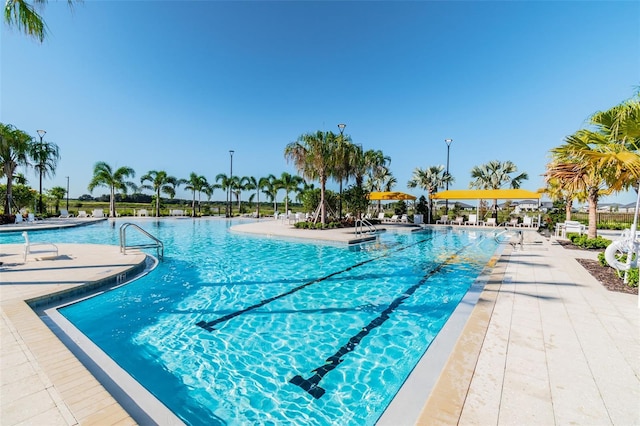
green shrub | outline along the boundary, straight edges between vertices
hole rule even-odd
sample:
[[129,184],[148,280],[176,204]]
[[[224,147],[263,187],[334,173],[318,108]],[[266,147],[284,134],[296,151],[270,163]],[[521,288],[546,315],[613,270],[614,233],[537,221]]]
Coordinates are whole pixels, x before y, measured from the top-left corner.
[[599,236],[593,239],[589,239],[587,235],[580,235],[576,233],[568,233],[567,237],[573,244],[579,247],[587,249],[601,249],[606,248],[610,243],[611,245],[611,240],[606,239]]

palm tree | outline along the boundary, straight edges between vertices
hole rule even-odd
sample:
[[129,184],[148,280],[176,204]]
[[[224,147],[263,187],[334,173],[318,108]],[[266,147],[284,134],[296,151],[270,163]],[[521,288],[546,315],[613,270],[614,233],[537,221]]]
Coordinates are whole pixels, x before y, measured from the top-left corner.
[[[524,172],[514,176],[511,175],[518,172],[517,165],[510,161],[501,162],[496,159],[480,166],[474,166],[471,171],[471,176],[474,180],[470,183],[469,187],[477,189],[499,189],[508,185],[511,189],[516,189],[520,188],[523,181],[528,179],[528,174]],[[494,217],[497,217],[497,200],[493,199]]]
[[231,198],[231,190],[233,186],[232,183],[232,179],[224,173],[219,173],[215,179],[219,183],[215,186],[225,191],[227,198],[227,203],[225,207],[227,217],[231,217],[231,210],[230,205],[231,201],[230,196]]
[[59,212],[59,205],[61,200],[65,197],[66,193],[66,188],[58,186],[52,188],[48,191],[48,195],[54,200],[55,213]]
[[110,190],[110,200],[109,213],[110,217],[116,217],[115,198],[116,191],[121,191],[126,194],[129,188],[135,188],[135,183],[124,180],[131,177],[135,177],[135,171],[129,167],[123,166],[114,171],[110,165],[105,162],[97,162],[94,166],[93,176],[88,186],[88,190],[92,192],[94,188],[101,186],[108,187]]
[[31,147],[32,137],[25,132],[17,129],[13,125],[0,123],[0,162],[2,166],[0,173],[0,177],[6,177],[7,180],[6,197],[4,201],[4,214],[11,214],[11,208],[13,203],[12,194],[12,186],[16,171],[19,166],[29,166],[29,155]]
[[193,171],[190,175],[189,179],[184,181],[185,189],[192,191],[193,196],[192,199],[192,217],[196,217],[196,209],[195,205],[196,197],[196,192],[198,195],[198,203],[200,207],[200,194],[203,190],[209,186],[207,179],[203,176],[195,174]]
[[[397,183],[397,180],[387,166],[384,165],[374,168],[368,176],[365,185],[368,192],[373,192],[375,191],[380,192],[391,191]],[[381,204],[381,200],[377,200],[377,212],[382,212]]]
[[274,203],[274,216],[277,211],[277,193],[279,189],[279,180],[272,173],[266,177],[260,179],[261,184],[260,188],[267,197],[269,201]]
[[431,196],[439,190],[445,188],[446,184],[454,181],[453,177],[447,173],[443,165],[436,166],[432,166],[426,169],[415,168],[412,177],[406,185],[410,188],[414,188],[419,187],[427,192],[429,203],[429,212],[428,223],[431,223],[431,218],[433,210],[433,201]]
[[31,144],[30,155],[34,163],[34,168],[39,177],[39,196],[38,211],[41,215],[43,213],[42,192],[42,178],[48,176],[52,177],[55,176],[55,170],[60,157],[59,148],[55,143],[49,142],[37,142],[34,140]]
[[[160,217],[160,196],[161,192],[166,193],[172,200],[175,195],[175,190],[179,183],[178,179],[172,176],[170,176],[164,171],[159,171],[151,170],[140,178],[141,185],[141,189],[146,189],[153,190],[155,194],[156,202],[155,216]],[[148,180],[152,184],[150,185],[144,184]]]
[[[24,0],[6,0],[5,7],[5,22],[10,26],[15,25],[20,30],[24,31],[24,33],[37,39],[42,43],[47,35],[46,25],[42,17],[36,12],[36,8],[46,3],[46,0],[33,0],[32,4]],[[68,0],[69,6],[72,6],[72,0]]]
[[343,182],[348,181],[348,178],[351,176],[354,165],[354,154],[358,147],[352,144],[351,138],[349,136],[345,136],[341,133],[336,142],[336,147],[332,154],[331,164],[334,164],[332,176],[339,184],[339,216],[342,217],[342,204]]
[[292,175],[286,172],[283,172],[279,180],[279,184],[280,188],[285,190],[285,212],[289,211],[288,207],[289,195],[292,192],[299,193],[300,191],[299,185],[305,181],[301,177],[296,175]]
[[[304,178],[308,180],[318,180],[320,183],[320,198],[319,215],[323,227],[326,222],[326,207],[325,194],[327,181],[333,170],[334,165],[331,161],[333,152],[337,144],[337,136],[332,132],[326,132],[318,131],[315,133],[307,133],[299,136],[298,140],[287,145],[285,149],[285,157],[287,161],[291,160]],[[314,222],[318,217],[317,212],[314,216]]]

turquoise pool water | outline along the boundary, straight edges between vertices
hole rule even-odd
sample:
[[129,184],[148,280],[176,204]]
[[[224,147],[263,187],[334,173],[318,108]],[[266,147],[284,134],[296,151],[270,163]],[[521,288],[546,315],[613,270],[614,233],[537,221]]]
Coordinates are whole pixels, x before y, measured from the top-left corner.
[[[228,220],[189,220],[135,221],[165,243],[165,258],[152,273],[125,286],[59,310],[62,314],[187,424],[239,424],[369,425],[375,423],[497,248],[495,240],[482,232],[435,230],[382,234],[378,241],[356,247],[251,236],[229,232]],[[118,244],[118,230],[105,222],[88,227],[46,232],[47,241]],[[21,242],[22,236],[2,236],[2,242]]]

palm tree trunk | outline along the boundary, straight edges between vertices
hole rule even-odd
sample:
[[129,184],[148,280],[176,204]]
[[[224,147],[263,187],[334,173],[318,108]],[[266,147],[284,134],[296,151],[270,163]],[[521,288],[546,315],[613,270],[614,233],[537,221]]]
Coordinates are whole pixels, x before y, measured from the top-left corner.
[[565,214],[566,220],[571,220],[572,206],[573,201],[568,199],[565,205]]
[[590,189],[588,197],[589,208],[588,215],[588,238],[592,239],[597,237],[597,213],[598,193],[598,189]]

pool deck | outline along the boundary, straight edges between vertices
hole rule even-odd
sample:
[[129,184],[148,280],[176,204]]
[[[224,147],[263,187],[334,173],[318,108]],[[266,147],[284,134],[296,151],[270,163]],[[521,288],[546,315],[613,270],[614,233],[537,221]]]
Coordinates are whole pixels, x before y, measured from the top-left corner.
[[[576,257],[595,258],[591,252],[564,249],[554,238],[543,238],[534,231],[525,231],[525,244],[514,248],[508,245],[491,270],[489,279],[432,391],[420,389],[420,383],[414,384],[405,403],[422,406],[419,417],[405,418],[402,413],[381,418],[380,424],[409,425],[489,424],[510,425],[568,424],[619,425],[640,424],[640,312],[637,295],[609,292],[578,264]],[[125,274],[143,263],[146,256],[138,251],[123,256],[115,246],[59,244],[59,257],[23,262],[21,244],[2,244],[0,250],[0,305],[2,316],[0,366],[0,424],[7,426],[27,424],[66,425],[89,424],[129,425],[137,424],[43,322],[25,301],[48,297],[52,293],[64,291]],[[317,238],[319,232],[327,240],[344,242],[354,237],[338,230],[315,231],[299,230],[273,219],[234,227],[235,232],[253,232],[285,238]],[[46,229],[43,223],[26,225],[26,229]],[[3,225],[0,230],[20,230],[14,225]]]

